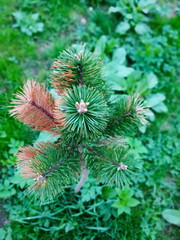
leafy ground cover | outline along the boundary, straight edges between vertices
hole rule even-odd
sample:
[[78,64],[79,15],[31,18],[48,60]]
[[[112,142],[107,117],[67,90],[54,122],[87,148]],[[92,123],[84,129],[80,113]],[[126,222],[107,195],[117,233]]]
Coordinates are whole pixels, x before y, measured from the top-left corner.
[[[1,146],[0,159],[1,163],[0,196],[0,210],[1,214],[0,225],[0,239],[57,239],[108,239],[135,240],[178,239],[179,212],[171,209],[178,210],[178,198],[180,145],[179,140],[180,130],[180,121],[178,117],[180,112],[179,103],[180,92],[179,81],[180,37],[180,13],[178,1],[158,1],[153,0],[145,1],[141,0],[121,1],[110,0],[102,1],[75,1],[12,0],[8,1],[2,0],[0,4],[1,15],[0,20],[1,25],[0,38],[0,91],[1,95],[0,130]],[[112,97],[115,102],[121,94],[139,92],[145,99],[151,111],[149,118],[150,123],[147,129],[141,129],[141,135],[128,137],[128,143],[131,147],[143,160],[142,170],[130,188],[118,189],[110,188],[98,183],[92,178],[88,180],[80,194],[74,194],[73,186],[68,188],[54,202],[41,204],[31,201],[23,192],[25,185],[15,173],[16,158],[13,154],[17,153],[19,147],[29,143],[38,137],[38,133],[34,132],[17,121],[9,117],[8,110],[9,103],[13,93],[17,91],[28,78],[35,78],[41,82],[48,82],[48,77],[52,62],[64,48],[84,41],[90,50],[103,58],[104,64],[104,75],[112,90]]]

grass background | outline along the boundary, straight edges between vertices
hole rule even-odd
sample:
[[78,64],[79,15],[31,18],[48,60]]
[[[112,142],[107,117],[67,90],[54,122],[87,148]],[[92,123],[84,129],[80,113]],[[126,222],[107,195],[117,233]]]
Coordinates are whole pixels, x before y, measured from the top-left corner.
[[[0,156],[1,165],[0,194],[0,211],[1,215],[0,224],[0,239],[81,239],[125,239],[129,240],[142,239],[153,239],[174,240],[179,239],[178,227],[169,223],[162,218],[163,209],[178,209],[178,187],[180,182],[178,178],[179,170],[178,162],[180,157],[180,144],[178,140],[180,135],[179,104],[180,91],[179,82],[180,30],[180,11],[178,7],[178,1],[159,1],[150,5],[148,13],[144,13],[137,3],[138,1],[116,1],[92,1],[22,0],[1,0],[0,5],[0,95],[1,104],[0,119],[0,145],[1,149]],[[58,55],[60,51],[73,44],[85,42],[91,51],[94,51],[103,58],[105,65],[111,60],[115,49],[122,47],[126,50],[126,66],[131,67],[140,72],[142,76],[152,72],[158,77],[158,83],[155,88],[147,89],[143,84],[143,77],[136,80],[141,87],[146,89],[141,95],[147,100],[154,94],[161,93],[166,97],[165,101],[168,111],[152,110],[155,115],[155,119],[150,125],[144,134],[139,134],[134,142],[130,139],[132,148],[139,154],[144,161],[143,170],[137,181],[132,187],[133,195],[141,202],[138,206],[132,209],[131,214],[124,213],[118,217],[111,207],[112,199],[105,199],[103,195],[104,187],[96,183],[95,179],[89,179],[79,195],[75,194],[69,188],[52,203],[40,205],[36,202],[32,202],[23,194],[24,184],[14,175],[16,160],[15,154],[20,146],[31,143],[38,136],[38,132],[32,132],[28,127],[9,117],[8,107],[13,94],[18,91],[23,84],[30,77],[47,84],[52,62]],[[137,31],[136,27],[138,23],[143,23],[151,29],[142,34]],[[127,30],[121,26],[117,31],[117,25],[123,22],[128,22],[131,27]],[[131,92],[132,81],[125,79],[129,82],[123,91],[127,93]],[[114,6],[114,13],[108,13],[109,8]],[[33,19],[32,14],[38,14],[38,19]],[[43,27],[38,30],[38,23],[42,23]],[[123,92],[118,88],[116,94]],[[140,32],[144,30],[140,27]]]

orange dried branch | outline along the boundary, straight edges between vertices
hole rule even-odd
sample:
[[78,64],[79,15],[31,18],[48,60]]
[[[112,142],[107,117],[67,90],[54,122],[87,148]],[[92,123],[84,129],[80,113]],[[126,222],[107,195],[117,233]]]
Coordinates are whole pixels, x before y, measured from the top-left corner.
[[36,129],[41,131],[43,130],[50,131],[56,133],[58,125],[61,125],[59,121],[58,124],[57,124],[53,114],[54,105],[54,101],[51,95],[46,90],[44,85],[41,85],[37,82],[33,80],[28,80],[23,89],[21,93],[16,94],[16,99],[13,100],[12,103],[14,105],[13,109],[10,110],[11,115],[13,116],[22,122]]
[[55,118],[57,123],[61,124],[62,129],[63,127],[63,126],[65,123],[65,113],[63,113],[60,109],[60,108],[63,103],[61,99],[62,98],[57,98],[54,103],[55,105],[53,113],[54,117]]
[[43,144],[41,144],[37,146],[37,148],[30,146],[26,146],[20,149],[17,155],[19,163],[18,161],[19,172],[20,174],[23,178],[33,178],[37,177],[38,173],[37,172],[32,165],[32,161],[37,161],[36,158],[37,153],[43,153]]
[[24,147],[19,149],[19,152],[17,153],[17,157],[19,161],[20,164],[24,164],[30,161],[31,161],[31,159],[35,157],[37,153],[36,150],[37,149],[31,146],[26,146]]
[[73,73],[71,69],[75,68],[71,65],[71,61],[65,62],[61,62],[60,60],[56,60],[56,62],[55,60],[52,66],[53,68],[52,79],[51,84],[53,88],[57,89],[59,94],[62,94],[64,92],[65,88],[69,87],[70,82],[74,82],[76,80],[73,77]]
[[17,155],[19,161],[18,166],[20,175],[25,179],[30,179],[34,180],[33,187],[34,185],[35,190],[36,190],[40,187],[45,185],[46,181],[46,180],[45,176],[34,167],[32,163],[40,164],[38,160],[36,158],[37,154],[42,153],[42,155],[44,151],[43,150],[47,145],[51,145],[52,143],[49,142],[45,143],[41,142],[43,143],[38,143],[37,147],[27,146],[24,147],[20,149]]
[[39,144],[35,147],[31,146],[26,146],[19,149],[19,151],[16,156],[17,156],[19,163],[20,164],[25,164],[29,162],[30,161],[35,158],[38,153],[43,153],[43,148],[47,146],[47,145],[52,143],[48,142],[40,142],[42,143],[37,143]]
[[[25,179],[29,180],[33,180],[34,181],[31,185],[30,188],[35,189],[33,190],[37,191],[39,187],[40,189],[40,187],[45,186],[46,182],[46,178],[43,175],[43,174],[38,171],[37,170],[32,164],[30,161],[29,163],[22,165],[19,171],[20,175]],[[37,161],[35,158],[34,161]]]

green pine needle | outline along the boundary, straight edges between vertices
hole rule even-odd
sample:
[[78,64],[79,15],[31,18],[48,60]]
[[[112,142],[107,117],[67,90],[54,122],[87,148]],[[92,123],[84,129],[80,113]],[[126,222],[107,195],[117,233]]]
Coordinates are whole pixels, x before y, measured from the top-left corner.
[[137,156],[129,151],[129,149],[121,147],[112,147],[108,148],[102,147],[97,150],[95,150],[91,148],[87,149],[92,154],[90,158],[89,159],[88,163],[91,167],[92,172],[93,176],[97,178],[102,182],[106,184],[113,185],[114,183],[117,187],[121,187],[127,184],[130,184],[131,182],[137,174],[142,165]]
[[68,186],[77,181],[77,175],[80,171],[80,164],[78,160],[77,162],[78,156],[76,148],[67,149],[67,147],[62,145],[56,145],[48,144],[43,150],[43,152],[41,152],[33,159],[28,163],[32,169],[33,173],[29,172],[29,176],[34,173],[37,173],[37,176],[34,178],[29,177],[29,181],[30,185],[27,191],[31,196],[42,199],[40,201],[48,200],[52,200],[58,194],[63,191],[64,187]]
[[[65,121],[63,132],[65,137],[69,139],[74,139],[78,141],[90,138],[95,138],[101,134],[105,128],[107,123],[108,109],[106,103],[102,94],[93,88],[89,88],[83,85],[84,86],[80,86],[74,87],[66,92],[62,99],[63,105],[60,106],[60,109],[64,114],[63,118],[65,118],[64,123]],[[83,103],[88,105],[84,109],[85,112],[77,112],[81,110],[81,105],[80,105],[83,100],[82,107]],[[78,111],[78,105],[80,109]]]
[[67,50],[63,51],[60,55],[56,60],[53,65],[52,79],[55,79],[56,83],[62,88],[65,88],[70,87],[73,85],[80,85],[84,84],[89,87],[93,87],[104,93],[108,90],[106,88],[104,79],[102,77],[102,62],[99,58],[83,48],[83,46],[81,49],[74,47],[72,47]]
[[119,102],[111,104],[110,107],[112,109],[112,113],[109,122],[107,126],[107,132],[111,135],[118,134],[118,135],[122,134],[123,135],[125,134],[130,135],[137,131],[139,127],[143,125],[147,125],[148,121],[146,120],[148,113],[148,108],[144,106],[144,103],[142,99],[137,96],[131,96],[123,95],[119,101]]
[[[81,171],[81,178],[74,191],[79,191],[87,178],[88,170],[90,169],[95,178],[99,178],[101,182],[121,186],[129,184],[138,171],[141,165],[136,156],[132,154],[125,143],[124,136],[132,134],[141,126],[147,123],[146,118],[148,111],[144,105],[143,101],[136,96],[122,96],[119,102],[113,103],[108,101],[108,94],[109,90],[101,76],[101,61],[83,48],[71,48],[61,53],[60,57],[54,62],[53,67],[52,79],[51,83],[53,88],[57,89],[57,98],[54,104],[52,102],[51,116],[60,130],[59,134],[60,138],[53,144],[43,144],[38,150],[32,147],[26,148],[19,154],[20,163],[21,167],[20,171],[21,175],[26,174],[25,178],[29,180],[30,185],[27,191],[31,195],[42,200],[51,200],[58,194],[63,191],[64,187],[75,183]],[[29,119],[37,117],[36,116],[25,116]],[[44,111],[43,105],[40,109]],[[23,113],[24,109],[20,107]]]

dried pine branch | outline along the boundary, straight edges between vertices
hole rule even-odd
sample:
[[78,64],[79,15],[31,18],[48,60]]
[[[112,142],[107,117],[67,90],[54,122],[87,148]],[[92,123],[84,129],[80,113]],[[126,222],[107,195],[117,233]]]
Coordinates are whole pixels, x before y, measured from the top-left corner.
[[52,143],[48,142],[39,142],[36,146],[36,147],[31,146],[27,146],[20,148],[18,153],[16,155],[18,160],[18,164],[24,164],[30,161],[39,153],[43,153],[43,149],[48,145]]
[[36,152],[36,148],[35,148],[31,146],[27,146],[20,148],[18,153],[17,156],[19,163],[20,164],[24,164],[30,161],[31,161],[31,159],[35,157],[37,153]]
[[42,153],[43,153],[43,149],[45,146],[46,145],[50,143],[40,143],[36,146],[38,147],[27,146],[20,148],[20,149],[17,155],[18,161],[17,168],[18,166],[19,172],[19,173],[23,178],[28,179],[35,179],[42,174],[35,169],[32,164],[31,165],[32,161],[37,161],[36,158],[37,154]]
[[28,80],[23,89],[21,93],[16,94],[16,99],[12,100],[13,107],[14,108],[10,110],[11,116],[15,116],[17,119],[30,126],[31,127],[35,128],[37,130],[44,131],[42,130],[50,131],[56,133],[58,133],[58,126],[63,125],[59,122],[61,121],[56,121],[56,120],[53,113],[54,107],[54,101],[51,95],[45,90],[45,86],[41,85],[37,82],[33,80]]
[[51,84],[53,88],[57,89],[57,90],[60,95],[65,92],[63,91],[67,88],[71,88],[72,85],[76,86],[81,85],[85,85],[89,87],[93,87],[99,90],[100,92],[104,93],[108,92],[105,86],[104,78],[103,80],[101,72],[102,63],[100,59],[95,56],[84,49],[80,49],[72,48],[62,52],[59,57],[55,60],[52,66],[52,75]]
[[57,98],[56,100],[55,98],[54,105],[53,115],[56,120],[56,122],[60,124],[63,129],[65,122],[65,112],[64,114],[63,110],[61,106],[63,105],[62,99],[61,98]]
[[58,93],[61,94],[65,91],[63,90],[68,87],[70,83],[68,82],[72,82],[76,80],[73,78],[73,74],[71,68],[75,68],[71,65],[71,61],[65,62],[61,61],[57,59],[53,64],[53,70],[51,84],[53,88],[57,89]]

